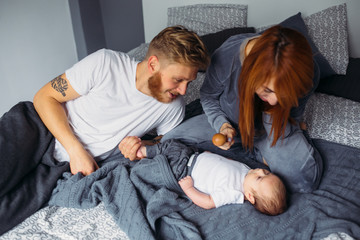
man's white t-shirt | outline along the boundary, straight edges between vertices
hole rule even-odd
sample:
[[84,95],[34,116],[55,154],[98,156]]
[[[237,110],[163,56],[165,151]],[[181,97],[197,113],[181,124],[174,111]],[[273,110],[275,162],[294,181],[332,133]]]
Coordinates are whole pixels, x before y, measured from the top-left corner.
[[[104,156],[108,156],[124,137],[129,136],[136,136],[141,137],[149,131],[155,128],[159,135],[163,135],[175,127],[183,120],[184,114],[184,102],[181,96],[170,103],[162,103],[136,89],[136,70],[138,62],[131,58],[126,54],[110,50],[102,49],[88,56],[66,71],[65,73],[71,85],[77,93],[81,95],[79,98],[66,102],[64,105],[70,125],[79,140],[93,157]],[[60,143],[56,140],[54,157],[59,161],[70,161],[69,157],[66,151]]]
[[244,164],[210,152],[204,152],[199,154],[194,165],[191,175],[193,179],[195,188],[204,193],[211,195],[216,207],[219,207],[223,205],[235,203],[240,204],[244,203],[243,185],[244,179],[250,168]]

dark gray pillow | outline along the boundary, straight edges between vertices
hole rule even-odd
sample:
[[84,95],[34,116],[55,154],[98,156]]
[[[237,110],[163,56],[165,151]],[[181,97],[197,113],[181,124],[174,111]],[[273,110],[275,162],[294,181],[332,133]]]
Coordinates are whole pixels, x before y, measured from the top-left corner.
[[347,69],[346,75],[334,75],[327,78],[321,80],[317,89],[315,91],[323,93],[336,96],[341,97],[355,101],[360,102],[360,58],[350,58],[349,63]]
[[221,46],[223,42],[227,40],[230,37],[234,35],[245,33],[255,33],[255,28],[253,27],[237,27],[235,28],[231,28],[223,30],[218,32],[205,35],[204,35],[200,37],[206,46],[210,55],[219,47]]

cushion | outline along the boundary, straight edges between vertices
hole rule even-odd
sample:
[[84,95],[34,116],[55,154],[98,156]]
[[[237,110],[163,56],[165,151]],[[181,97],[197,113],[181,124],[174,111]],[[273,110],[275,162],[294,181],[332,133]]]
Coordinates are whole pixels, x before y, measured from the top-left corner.
[[360,58],[350,58],[347,70],[346,75],[335,75],[321,80],[317,89],[316,90],[317,92],[324,93],[332,95],[349,99],[355,101],[360,102]]
[[194,5],[190,5],[178,7],[174,7],[168,8],[168,26],[181,25],[195,32],[200,36],[211,33],[214,33],[225,29],[237,27],[247,27],[247,5],[233,4],[196,4]]
[[205,77],[205,73],[203,72],[198,72],[197,77],[196,79],[189,84],[185,96],[184,94],[184,98],[185,104],[188,104],[197,99],[200,98],[200,89],[204,81]]
[[[360,113],[360,103],[348,99],[321,93],[315,93],[310,98],[306,106],[304,114],[304,121],[307,126],[307,132],[311,138],[318,138],[333,142],[355,147],[360,148],[360,133],[359,135],[360,123],[359,119]],[[343,159],[339,159],[340,162]]]
[[[308,33],[307,28],[303,19],[300,12],[286,19],[280,23],[279,24],[279,25],[296,30],[303,34],[309,43],[312,49],[313,55],[315,60],[319,66],[320,70],[320,79],[325,78],[330,76],[336,74],[334,70],[332,68],[329,63],[325,58],[319,51],[315,44],[312,40]],[[271,26],[266,26],[268,27],[263,27],[258,29],[258,31],[263,31]]]
[[322,54],[328,61],[331,66],[337,74],[345,74],[349,60],[348,39],[347,20],[347,16],[346,3],[340,5],[334,6],[313,14],[307,17],[304,17],[304,21],[308,29],[309,34],[312,39],[319,50]]
[[142,43],[137,47],[133,49],[126,53],[131,57],[133,57],[136,61],[140,61],[144,60],[145,57],[148,50],[149,44],[150,43]]
[[223,30],[215,33],[212,33],[201,36],[201,38],[204,43],[205,44],[210,55],[219,47],[221,46],[224,41],[225,41],[231,36],[244,33],[255,33],[255,28],[253,27],[235,27],[237,28],[232,28]]

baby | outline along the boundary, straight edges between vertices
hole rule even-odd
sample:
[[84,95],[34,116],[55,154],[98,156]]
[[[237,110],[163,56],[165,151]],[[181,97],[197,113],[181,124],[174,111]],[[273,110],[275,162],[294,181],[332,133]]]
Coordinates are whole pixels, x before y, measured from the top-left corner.
[[137,153],[137,158],[153,158],[158,154],[162,154],[166,156],[173,171],[176,178],[180,179],[178,183],[186,195],[197,205],[203,208],[208,209],[222,206],[228,204],[241,204],[246,200],[253,204],[256,209],[263,213],[270,215],[277,215],[283,213],[286,209],[286,189],[279,177],[265,169],[251,169],[246,165],[237,161],[231,160],[220,155],[208,152],[197,153],[195,149],[187,146],[176,140],[169,140],[152,146],[141,146]]

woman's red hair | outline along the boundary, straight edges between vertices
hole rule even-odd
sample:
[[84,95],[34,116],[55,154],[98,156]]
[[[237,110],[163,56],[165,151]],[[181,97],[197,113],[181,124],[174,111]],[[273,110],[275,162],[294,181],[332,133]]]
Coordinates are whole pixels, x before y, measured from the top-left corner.
[[[272,119],[272,126],[270,134],[274,134],[272,145],[273,147],[279,138],[284,135],[285,128],[287,123],[290,118],[290,111],[292,107],[298,106],[298,99],[305,95],[311,88],[313,84],[314,66],[311,49],[305,37],[297,31],[279,26],[275,26],[270,28],[257,38],[256,42],[244,60],[241,72],[239,78],[239,128],[243,146],[252,149],[254,142],[255,129],[254,125],[255,117],[265,111],[271,115]],[[275,106],[271,106],[258,100],[255,93],[257,89],[262,87],[268,83],[271,78],[275,80],[274,89],[278,102]]]

